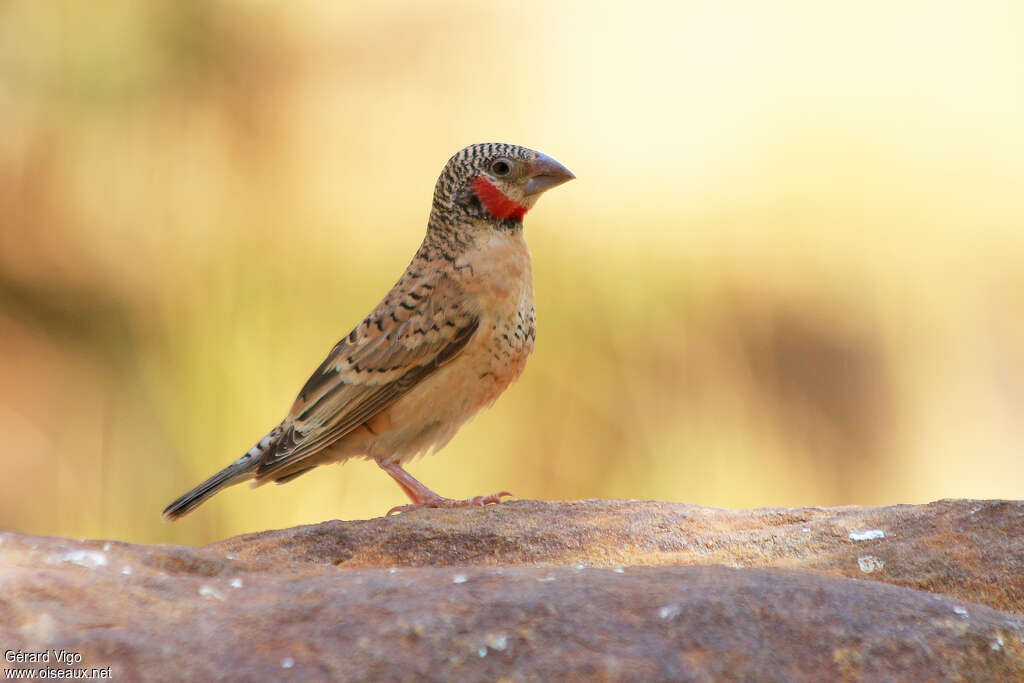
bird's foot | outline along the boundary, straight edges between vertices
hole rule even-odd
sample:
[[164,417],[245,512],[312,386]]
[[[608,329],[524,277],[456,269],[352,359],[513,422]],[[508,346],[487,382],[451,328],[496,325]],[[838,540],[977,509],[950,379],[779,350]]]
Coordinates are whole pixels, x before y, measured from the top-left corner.
[[421,498],[418,502],[391,508],[385,515],[389,516],[396,513],[402,513],[423,508],[453,508],[479,506],[501,503],[503,496],[513,497],[515,495],[509,492],[503,491],[498,493],[460,500],[448,498],[435,494]]

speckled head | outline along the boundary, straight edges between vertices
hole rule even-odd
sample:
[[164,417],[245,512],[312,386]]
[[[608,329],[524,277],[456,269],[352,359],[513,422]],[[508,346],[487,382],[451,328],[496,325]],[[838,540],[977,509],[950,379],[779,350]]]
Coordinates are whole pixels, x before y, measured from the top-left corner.
[[434,196],[434,210],[446,214],[446,220],[483,220],[501,227],[520,223],[542,193],[575,177],[566,167],[548,156],[524,147],[501,143],[480,143],[464,148],[450,159],[439,177]]

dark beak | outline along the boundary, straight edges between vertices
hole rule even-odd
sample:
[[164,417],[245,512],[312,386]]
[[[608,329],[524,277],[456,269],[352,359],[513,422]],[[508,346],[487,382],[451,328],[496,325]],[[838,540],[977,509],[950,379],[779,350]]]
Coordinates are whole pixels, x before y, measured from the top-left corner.
[[549,156],[538,152],[537,158],[532,162],[525,188],[525,192],[527,196],[541,193],[575,178],[574,174],[561,164]]

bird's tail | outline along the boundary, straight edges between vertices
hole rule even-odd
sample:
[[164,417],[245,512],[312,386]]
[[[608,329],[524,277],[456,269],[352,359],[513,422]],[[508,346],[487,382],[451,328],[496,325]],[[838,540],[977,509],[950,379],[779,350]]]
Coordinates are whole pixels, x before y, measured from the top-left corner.
[[253,469],[250,458],[244,456],[186,493],[168,505],[163,511],[165,520],[172,521],[186,514],[198,506],[223,488],[248,479],[253,476]]
[[280,429],[276,428],[240,458],[168,505],[162,512],[166,521],[173,521],[188,513],[225,487],[253,478],[263,455],[279,434]]

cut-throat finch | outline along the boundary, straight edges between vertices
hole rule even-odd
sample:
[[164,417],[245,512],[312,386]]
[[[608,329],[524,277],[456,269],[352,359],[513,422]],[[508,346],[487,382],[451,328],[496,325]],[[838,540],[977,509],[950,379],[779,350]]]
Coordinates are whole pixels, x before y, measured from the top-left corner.
[[437,181],[425,238],[406,270],[373,311],[333,348],[302,388],[286,418],[240,458],[167,506],[163,512],[170,521],[187,513],[226,486],[246,481],[284,483],[321,465],[361,457],[372,460],[396,481],[413,502],[388,513],[421,507],[456,507],[500,502],[507,491],[458,501],[442,497],[412,477],[401,466],[416,455],[444,447],[464,423],[490,404],[521,374],[535,341],[535,315],[530,256],[523,234],[522,220],[542,193],[575,177],[567,168],[544,154],[512,144],[486,143],[469,146],[450,158]]

